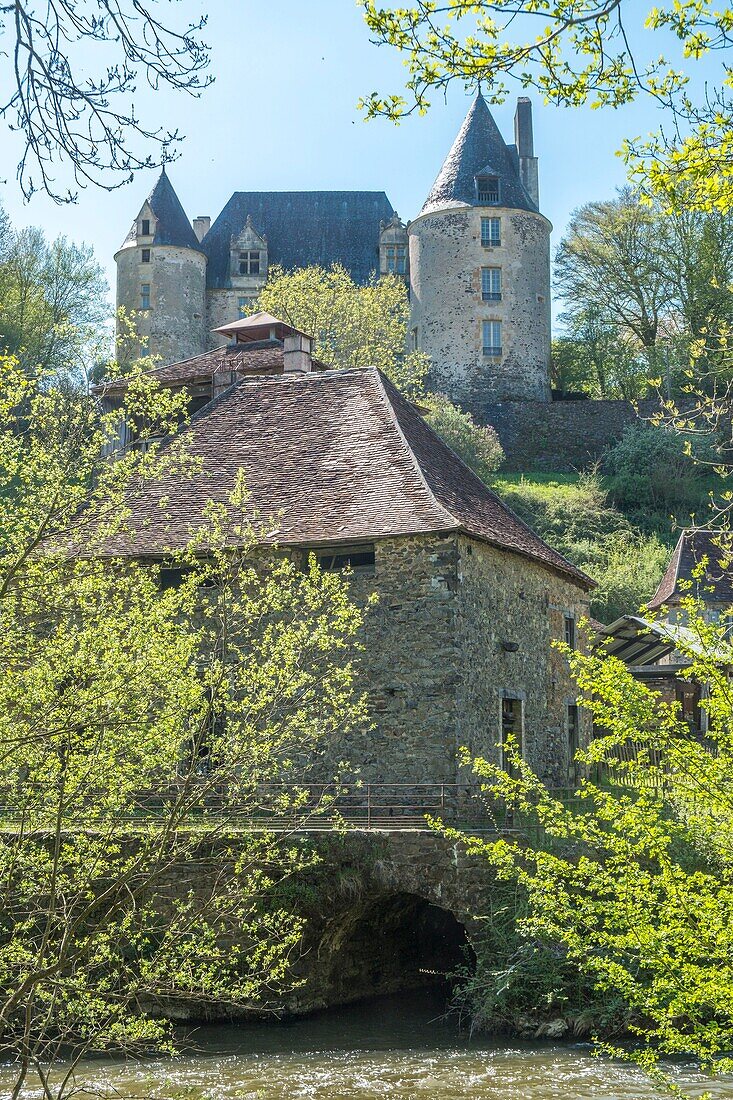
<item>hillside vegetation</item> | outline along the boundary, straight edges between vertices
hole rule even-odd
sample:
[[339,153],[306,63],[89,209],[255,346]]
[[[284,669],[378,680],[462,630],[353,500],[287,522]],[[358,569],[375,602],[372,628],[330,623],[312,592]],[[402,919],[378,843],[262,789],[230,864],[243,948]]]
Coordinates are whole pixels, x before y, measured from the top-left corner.
[[611,502],[608,487],[597,472],[578,474],[501,474],[493,481],[493,487],[507,504],[551,545],[591,576],[598,584],[591,597],[591,615],[608,624],[624,613],[634,613],[653,594],[665,570],[677,535],[671,519],[659,513],[649,513],[643,529],[635,515],[634,521]]

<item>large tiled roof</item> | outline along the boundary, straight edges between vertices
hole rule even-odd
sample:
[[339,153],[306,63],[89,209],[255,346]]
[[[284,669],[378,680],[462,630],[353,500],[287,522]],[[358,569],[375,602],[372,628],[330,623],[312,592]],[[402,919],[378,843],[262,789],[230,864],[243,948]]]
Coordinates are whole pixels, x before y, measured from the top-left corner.
[[[733,604],[733,561],[727,560],[726,551],[733,556],[730,537],[720,532],[698,531],[683,531],[680,537],[665,574],[656,592],[647,606],[657,608],[666,603],[674,603],[687,596],[695,596],[705,602]],[[698,580],[693,576],[704,558],[708,561],[704,576]]]
[[[152,245],[169,245],[193,249],[198,251],[202,250],[196,235],[164,168],[147,200],[155,216],[155,230]],[[135,243],[137,236],[137,220],[132,226],[122,247],[130,243]]]
[[506,144],[483,97],[479,93],[473,103],[421,211],[422,214],[449,207],[478,205],[475,177],[482,175],[497,176],[500,182],[500,206],[535,211],[537,207],[527,193],[520,179],[516,149]]
[[[264,340],[255,342],[224,346],[180,362],[161,365],[146,372],[162,385],[175,386],[222,374],[257,375],[282,374],[284,370],[283,345],[280,340]],[[101,395],[123,392],[129,381],[123,376],[94,386],[94,392]],[[313,359],[313,368],[317,371],[325,369],[320,361]]]
[[[189,454],[200,459],[200,470],[190,477],[170,476],[139,489],[129,498],[137,534],[133,540],[119,539],[107,546],[110,554],[162,555],[185,544],[191,531],[199,526],[207,500],[226,502],[241,468],[244,472],[253,510],[263,517],[278,516],[274,541],[282,545],[337,543],[403,535],[460,531],[539,562],[587,589],[593,583],[517,518],[428,427],[417,412],[376,369],[366,368],[240,380],[197,414],[185,430]],[[157,502],[166,499],[165,511]]]
[[337,262],[345,267],[357,283],[364,283],[379,266],[379,243],[380,221],[389,222],[394,212],[384,192],[346,191],[319,191],[315,192],[235,192],[212,225],[201,245],[208,258],[207,280],[209,287],[218,288],[230,285],[230,239],[243,231],[249,214],[255,231],[267,238],[268,262],[290,269],[312,265],[329,266]]

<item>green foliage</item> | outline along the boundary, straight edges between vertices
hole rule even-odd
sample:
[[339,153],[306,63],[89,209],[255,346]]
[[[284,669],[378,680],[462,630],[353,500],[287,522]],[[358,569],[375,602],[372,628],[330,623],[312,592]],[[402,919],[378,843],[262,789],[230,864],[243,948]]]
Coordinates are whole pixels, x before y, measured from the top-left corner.
[[469,466],[486,482],[490,482],[504,459],[504,453],[494,428],[478,426],[470,414],[459,409],[445,396],[432,394],[423,403],[428,407],[424,418],[430,426],[451,448]]
[[648,424],[632,424],[625,429],[621,439],[605,453],[603,464],[604,471],[607,475],[612,498],[622,507],[630,511],[642,512],[650,509],[657,512],[684,513],[699,507],[705,495],[705,478],[710,469],[702,460],[712,461],[712,454],[708,454],[699,446],[694,454],[692,448],[693,438],[668,426],[655,426]]
[[[337,777],[334,743],[365,727],[364,702],[352,685],[361,615],[351,603],[344,578],[258,548],[260,532],[241,483],[228,502],[212,506],[186,550],[165,564],[180,569],[177,587],[160,586],[160,564],[110,558],[112,545],[134,544],[133,495],[144,484],[160,487],[160,508],[166,508],[165,487],[195,470],[179,440],[160,445],[154,441],[177,424],[183,410],[182,396],[160,390],[141,372],[132,372],[124,413],[143,425],[141,444],[110,461],[104,455],[119,413],[99,417],[95,403],[25,373],[15,360],[0,358],[0,857],[0,1028],[5,1058],[17,1068],[16,1092],[34,1082],[44,1088],[48,1067],[60,1056],[75,1062],[90,1051],[170,1050],[173,1032],[156,1010],[186,999],[204,1014],[210,1002],[246,1005],[256,998],[272,998],[290,983],[289,959],[301,936],[301,922],[276,895],[275,886],[314,859],[311,851],[266,829],[273,815],[285,815],[295,828],[316,810],[308,794],[308,780]],[[79,1067],[53,1095],[59,1099],[84,1090]],[[263,829],[241,828],[255,816]]]
[[313,266],[288,272],[275,267],[271,269],[267,284],[262,289],[253,310],[265,310],[314,337],[316,357],[331,368],[378,367],[407,396],[418,396],[423,389],[429,360],[421,352],[405,350],[410,310],[406,283],[397,276],[374,277],[364,286],[357,285],[341,265],[333,265],[329,269]]
[[45,378],[83,387],[88,366],[108,349],[110,311],[107,303],[108,285],[90,247],[75,245],[62,236],[50,244],[38,228],[13,231],[6,219],[0,226],[0,352],[15,355],[28,372],[41,371]]
[[733,832],[733,714],[727,669],[733,657],[726,624],[705,622],[701,605],[689,597],[683,601],[689,631],[679,637],[679,650],[690,663],[685,675],[709,688],[702,704],[711,722],[705,738],[695,736],[683,717],[679,702],[668,702],[633,676],[620,660],[601,654],[588,655],[563,647],[581,689],[583,705],[593,714],[597,737],[576,756],[584,776],[575,800],[557,800],[517,755],[512,758],[512,776],[484,760],[473,761],[488,796],[509,804],[515,814],[534,828],[520,839],[470,840],[470,850],[487,858],[502,881],[515,884],[527,898],[527,912],[518,925],[524,939],[562,952],[592,983],[598,997],[619,1000],[627,1009],[629,1028],[640,1044],[613,1052],[638,1063],[661,1083],[667,1083],[658,1061],[661,1055],[696,1057],[706,1073],[719,1074],[733,1071]]
[[598,474],[592,472],[578,476],[567,475],[564,482],[525,475],[518,479],[500,478],[493,486],[515,512],[531,526],[551,545],[595,580],[599,586],[591,593],[591,614],[604,622],[611,622],[622,614],[634,612],[653,595],[666,568],[671,548],[653,531],[643,532],[633,526],[625,515],[609,502],[609,495]]
[[[677,206],[682,188],[689,202],[704,209],[731,209],[733,106],[733,76],[726,56],[731,44],[731,17],[728,8],[718,8],[709,0],[678,0],[645,10],[627,0],[581,0],[571,6],[544,0],[451,0],[441,5],[432,0],[415,0],[405,7],[386,7],[375,0],[361,0],[370,34],[376,42],[390,45],[402,55],[407,69],[407,95],[372,92],[360,102],[369,117],[382,115],[395,120],[415,110],[426,113],[431,90],[443,91],[453,80],[464,86],[479,86],[490,102],[503,103],[513,83],[536,88],[545,100],[562,106],[616,107],[632,102],[638,95],[650,95],[662,110],[662,129],[650,139],[627,141],[623,152],[639,183],[670,206]],[[704,97],[694,98],[694,63],[704,60],[707,66]],[[671,46],[677,55],[677,64],[660,51]]]

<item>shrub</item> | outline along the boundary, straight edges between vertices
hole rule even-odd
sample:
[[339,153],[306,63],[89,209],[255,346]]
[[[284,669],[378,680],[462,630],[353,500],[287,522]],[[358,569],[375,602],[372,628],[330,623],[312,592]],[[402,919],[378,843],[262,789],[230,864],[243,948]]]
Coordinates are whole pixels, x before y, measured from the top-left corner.
[[424,403],[428,407],[424,418],[430,426],[465,463],[485,482],[489,482],[503,461],[504,453],[495,430],[490,427],[483,427],[477,424],[469,413],[462,411],[443,395],[430,394]]
[[701,482],[710,473],[705,461],[711,457],[699,449],[693,453],[691,437],[668,426],[653,426],[649,424],[635,424],[626,428],[621,439],[605,453],[603,464],[604,471],[608,476],[611,496],[620,507],[632,511],[649,509],[668,512],[699,507],[702,494]]

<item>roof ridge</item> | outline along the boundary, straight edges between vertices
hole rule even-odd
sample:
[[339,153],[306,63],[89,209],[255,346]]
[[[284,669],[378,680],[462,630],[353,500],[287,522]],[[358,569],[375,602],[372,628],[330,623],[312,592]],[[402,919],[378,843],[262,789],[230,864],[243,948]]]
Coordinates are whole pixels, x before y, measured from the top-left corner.
[[[369,371],[376,377],[378,386],[385,400],[393,426],[399,437],[403,448],[407,453],[420,481],[427,492],[431,500],[437,507],[451,522],[449,526],[459,530],[463,526],[460,522],[436,496],[428,482],[417,456],[407,440],[387,389],[384,383],[387,379],[377,367],[362,368]],[[399,392],[395,386],[395,392]]]

